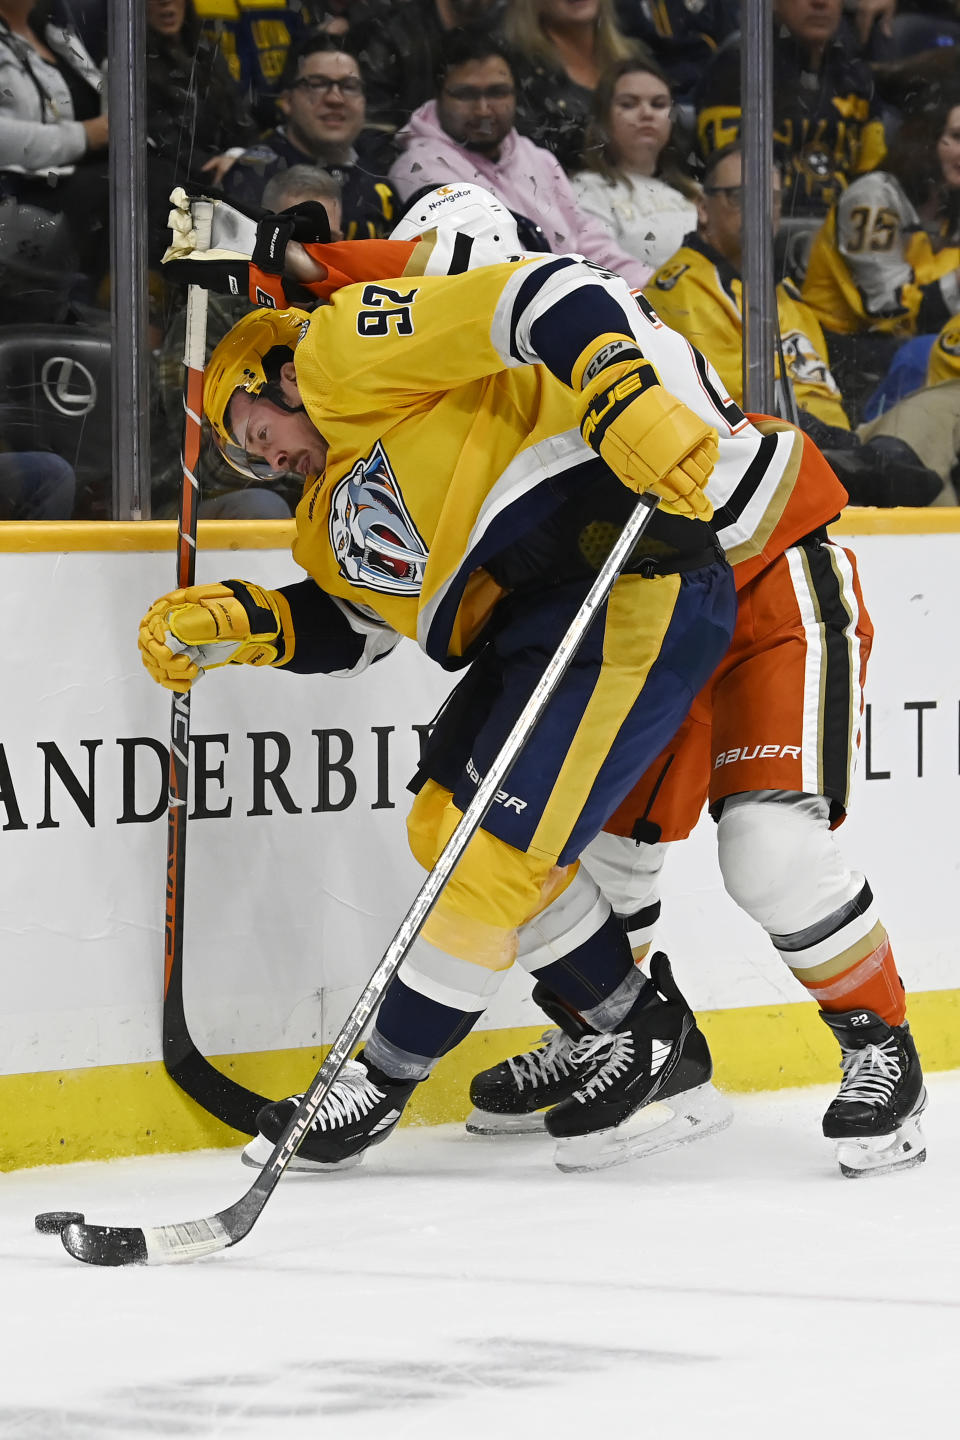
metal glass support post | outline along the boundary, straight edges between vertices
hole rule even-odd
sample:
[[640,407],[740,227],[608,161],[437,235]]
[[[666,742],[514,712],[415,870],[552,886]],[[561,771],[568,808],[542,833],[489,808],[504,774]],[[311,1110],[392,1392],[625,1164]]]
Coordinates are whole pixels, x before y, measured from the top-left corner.
[[742,0],[740,63],[742,122],[741,136],[743,171],[743,376],[744,408],[750,412],[776,413],[775,386],[775,329],[777,317],[773,255],[772,176],[773,144],[772,19],[769,0]]
[[115,519],[150,518],[150,463],[147,395],[149,386],[147,255],[145,52],[146,44],[146,7],[141,0],[113,0],[109,8],[108,82],[111,266],[112,408],[112,514]]

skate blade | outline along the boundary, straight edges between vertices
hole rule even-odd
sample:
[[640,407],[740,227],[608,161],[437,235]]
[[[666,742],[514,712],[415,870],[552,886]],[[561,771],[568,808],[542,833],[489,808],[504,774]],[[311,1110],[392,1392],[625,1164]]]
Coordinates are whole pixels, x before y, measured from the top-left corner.
[[924,1162],[926,1158],[925,1144],[918,1118],[912,1118],[890,1134],[884,1136],[849,1138],[836,1141],[836,1158],[842,1175],[846,1178],[862,1178],[912,1168]]
[[[366,1152],[362,1151],[337,1163],[327,1163],[312,1161],[295,1154],[286,1167],[288,1171],[318,1175],[330,1173],[338,1173],[357,1167],[362,1161]],[[274,1143],[261,1134],[257,1134],[244,1148],[240,1157],[243,1164],[252,1168],[262,1169],[274,1150]]]
[[724,1130],[733,1122],[733,1111],[729,1102],[710,1082],[679,1095],[644,1106],[620,1125],[586,1135],[559,1139],[555,1155],[555,1166],[565,1174],[611,1168],[634,1158],[645,1158]]
[[545,1133],[544,1112],[540,1111],[520,1115],[500,1114],[474,1109],[466,1120],[466,1130],[469,1134],[483,1136],[521,1135]]

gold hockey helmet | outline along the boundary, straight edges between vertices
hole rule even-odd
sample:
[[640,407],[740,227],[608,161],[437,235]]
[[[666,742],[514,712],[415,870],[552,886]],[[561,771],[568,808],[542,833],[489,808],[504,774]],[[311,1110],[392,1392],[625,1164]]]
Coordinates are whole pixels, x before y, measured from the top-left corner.
[[284,400],[280,386],[280,370],[292,357],[310,322],[308,312],[293,308],[285,310],[257,309],[242,317],[215,347],[204,371],[204,411],[213,431],[215,442],[229,464],[248,479],[257,480],[275,478],[281,473],[274,470],[263,460],[247,454],[242,437],[235,433],[229,421],[229,405],[235,394],[241,390],[253,397],[263,396],[287,411],[300,410],[302,406],[291,407]]

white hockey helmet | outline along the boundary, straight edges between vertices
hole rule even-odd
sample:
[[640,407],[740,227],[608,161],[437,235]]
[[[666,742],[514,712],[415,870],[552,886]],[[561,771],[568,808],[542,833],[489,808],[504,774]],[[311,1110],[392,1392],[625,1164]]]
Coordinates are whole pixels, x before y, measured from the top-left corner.
[[495,245],[504,255],[521,253],[523,249],[513,215],[492,193],[477,185],[457,182],[432,189],[416,198],[391,233],[390,239],[401,240],[415,239],[429,229],[450,227],[476,240]]

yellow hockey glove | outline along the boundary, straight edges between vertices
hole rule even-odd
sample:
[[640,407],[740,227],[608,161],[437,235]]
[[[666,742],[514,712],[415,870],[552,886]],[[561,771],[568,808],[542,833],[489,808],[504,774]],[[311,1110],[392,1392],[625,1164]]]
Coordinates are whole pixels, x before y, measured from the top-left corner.
[[293,646],[288,606],[282,596],[245,581],[233,580],[223,583],[196,585],[169,593],[154,603],[143,618],[139,631],[141,658],[152,678],[168,689],[185,693],[202,671],[228,664],[275,665],[291,657]]
[[652,491],[662,498],[663,508],[672,513],[709,521],[714,509],[704,492],[718,454],[718,432],[662,387],[654,367],[647,360],[632,360],[603,368],[584,389],[585,407],[580,427],[583,438],[629,488],[637,492]]

